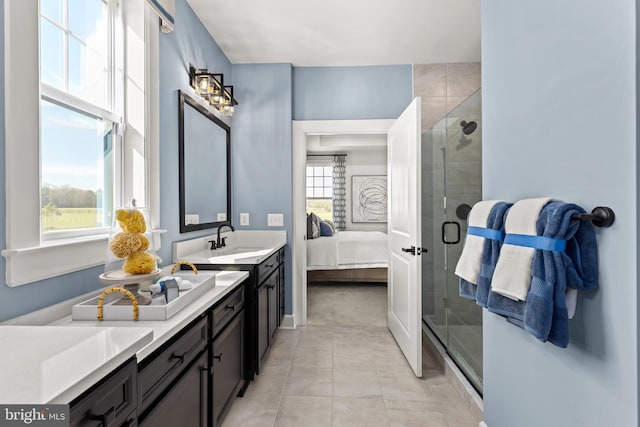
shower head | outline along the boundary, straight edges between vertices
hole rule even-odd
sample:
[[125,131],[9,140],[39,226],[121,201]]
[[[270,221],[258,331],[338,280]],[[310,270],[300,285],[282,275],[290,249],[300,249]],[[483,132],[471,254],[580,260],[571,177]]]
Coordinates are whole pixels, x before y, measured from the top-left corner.
[[478,124],[474,121],[467,122],[463,120],[459,123],[462,128],[462,130],[465,135],[469,135],[473,133],[476,129]]

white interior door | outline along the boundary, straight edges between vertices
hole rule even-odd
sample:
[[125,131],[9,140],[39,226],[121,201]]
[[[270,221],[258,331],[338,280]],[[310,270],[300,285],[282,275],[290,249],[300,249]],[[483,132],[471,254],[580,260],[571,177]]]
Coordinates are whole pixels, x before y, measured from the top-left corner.
[[421,119],[420,98],[417,96],[390,128],[388,134],[388,233],[389,253],[388,276],[388,326],[409,363],[417,376],[422,376],[421,317],[421,265],[420,258],[422,250],[421,239],[421,151]]

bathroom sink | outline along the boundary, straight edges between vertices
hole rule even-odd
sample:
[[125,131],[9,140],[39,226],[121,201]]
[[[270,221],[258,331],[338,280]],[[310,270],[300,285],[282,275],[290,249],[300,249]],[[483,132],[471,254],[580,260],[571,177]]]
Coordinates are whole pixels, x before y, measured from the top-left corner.
[[286,230],[273,231],[257,230],[237,230],[233,232],[223,233],[226,240],[226,246],[214,250],[210,249],[211,241],[217,241],[217,234],[173,243],[173,262],[187,261],[197,264],[258,264],[286,244]]

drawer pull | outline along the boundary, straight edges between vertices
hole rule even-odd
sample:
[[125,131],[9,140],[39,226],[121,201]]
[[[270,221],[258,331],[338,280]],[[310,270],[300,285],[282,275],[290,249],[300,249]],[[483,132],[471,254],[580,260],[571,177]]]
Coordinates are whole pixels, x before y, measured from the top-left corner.
[[175,354],[175,353],[171,355],[171,359],[179,359],[180,361],[180,363],[184,363],[184,359],[187,353],[186,351],[185,353],[181,354]]
[[220,354],[216,356],[215,354],[213,357],[215,359],[219,361],[217,362],[221,362],[222,356],[223,355],[221,352]]
[[239,301],[239,302],[233,305],[231,304],[226,305],[225,308],[226,310],[230,310],[233,312],[234,312],[242,307],[243,303],[243,301]]
[[270,269],[274,267],[274,264],[266,264],[266,267]]
[[267,285],[266,288],[269,289],[274,289],[275,287],[275,285]]
[[111,425],[115,422],[116,416],[116,408],[114,405],[103,414],[101,415],[93,415],[89,417],[93,420],[95,420],[100,421],[104,427],[107,427]]

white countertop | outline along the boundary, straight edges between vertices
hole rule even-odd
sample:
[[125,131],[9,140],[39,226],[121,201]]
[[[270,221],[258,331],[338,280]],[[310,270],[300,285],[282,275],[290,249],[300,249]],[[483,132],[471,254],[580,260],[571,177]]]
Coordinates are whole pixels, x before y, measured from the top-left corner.
[[212,235],[184,241],[173,243],[174,262],[181,261],[187,261],[197,264],[235,264],[240,265],[259,264],[287,244],[286,230],[239,230],[234,232],[226,232],[221,235],[226,238],[227,243],[225,247],[213,250],[209,249],[209,240],[216,240],[217,235]]
[[217,272],[215,286],[170,318],[163,321],[106,320],[102,321],[93,320],[87,321],[72,320],[70,314],[50,324],[52,325],[78,327],[94,326],[129,327],[139,327],[148,328],[153,331],[153,339],[149,344],[137,351],[136,355],[139,362],[149,355],[167,341],[189,323],[238,286],[243,280],[249,276],[249,272],[231,271]]
[[[214,287],[166,321],[96,321],[75,321],[71,319],[71,308],[74,303],[84,300],[91,295],[84,295],[8,322],[0,326],[0,348],[3,352],[0,359],[0,404],[17,403],[28,404],[51,403],[68,403],[125,361],[135,354],[139,362],[152,353],[194,319],[243,282],[249,276],[248,272],[226,271],[217,273]],[[100,294],[101,290],[90,294]]]
[[0,358],[0,404],[28,404],[67,403],[86,389],[131,357],[152,340],[152,332],[151,328],[133,327],[127,328],[105,327],[90,327],[68,328],[57,326],[0,326],[0,347],[2,351]]

